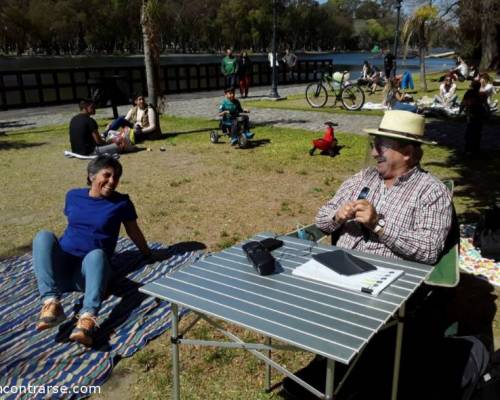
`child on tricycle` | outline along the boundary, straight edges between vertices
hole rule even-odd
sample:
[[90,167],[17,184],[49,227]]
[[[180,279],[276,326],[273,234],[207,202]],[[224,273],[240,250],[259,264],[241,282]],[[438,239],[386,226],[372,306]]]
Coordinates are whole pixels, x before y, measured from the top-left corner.
[[[245,147],[254,134],[249,131],[249,119],[247,114],[249,111],[242,108],[241,103],[235,97],[234,89],[229,88],[224,90],[225,97],[220,104],[218,114],[221,118],[220,126],[223,134],[230,135],[230,142],[232,146],[237,144],[241,147]],[[215,131],[212,131],[211,136],[211,141],[215,144],[218,140],[219,134]]]

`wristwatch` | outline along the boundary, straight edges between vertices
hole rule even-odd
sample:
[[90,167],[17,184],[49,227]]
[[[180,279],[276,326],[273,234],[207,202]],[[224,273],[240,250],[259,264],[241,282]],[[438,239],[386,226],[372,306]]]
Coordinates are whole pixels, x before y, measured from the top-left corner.
[[373,230],[374,233],[377,234],[385,227],[385,219],[384,221],[383,217],[380,217],[377,222],[375,228]]

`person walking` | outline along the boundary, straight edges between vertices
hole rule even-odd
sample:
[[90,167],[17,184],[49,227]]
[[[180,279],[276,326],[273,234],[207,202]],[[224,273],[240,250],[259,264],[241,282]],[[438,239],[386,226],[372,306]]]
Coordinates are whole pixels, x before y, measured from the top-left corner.
[[285,54],[282,59],[282,60],[286,68],[287,78],[290,81],[294,79],[294,75],[298,59],[298,57],[292,52],[288,48],[285,50]]

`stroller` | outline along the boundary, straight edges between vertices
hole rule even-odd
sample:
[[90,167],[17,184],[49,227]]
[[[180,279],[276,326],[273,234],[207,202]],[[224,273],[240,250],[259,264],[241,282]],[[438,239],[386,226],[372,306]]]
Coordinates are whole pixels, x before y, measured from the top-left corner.
[[[250,144],[250,139],[255,135],[249,131],[244,131],[245,122],[248,118],[248,114],[243,114],[236,117],[237,129],[236,135],[237,139],[237,144],[239,148],[247,148]],[[219,126],[220,131],[214,130],[210,131],[210,139],[211,143],[218,143],[220,137],[225,135],[226,136],[231,137],[232,122],[231,125],[222,119],[220,119]]]
[[326,125],[325,132],[323,138],[320,138],[313,140],[313,147],[309,151],[310,156],[313,156],[316,150],[317,149],[321,150],[321,154],[326,154],[332,156],[339,154],[338,142],[334,135],[334,131],[333,126],[338,126],[338,124],[330,121],[323,123]]

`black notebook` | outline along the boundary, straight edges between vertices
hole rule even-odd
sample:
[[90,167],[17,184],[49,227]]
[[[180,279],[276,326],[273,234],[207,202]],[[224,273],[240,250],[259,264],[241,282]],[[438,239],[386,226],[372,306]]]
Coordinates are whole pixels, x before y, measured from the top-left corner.
[[322,253],[317,255],[313,255],[313,259],[334,271],[342,275],[353,275],[378,269],[369,263],[342,250],[333,251]]

